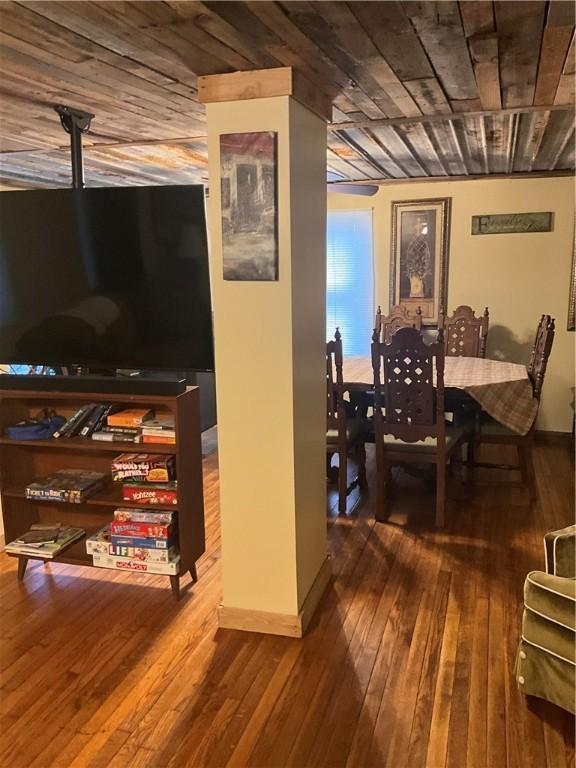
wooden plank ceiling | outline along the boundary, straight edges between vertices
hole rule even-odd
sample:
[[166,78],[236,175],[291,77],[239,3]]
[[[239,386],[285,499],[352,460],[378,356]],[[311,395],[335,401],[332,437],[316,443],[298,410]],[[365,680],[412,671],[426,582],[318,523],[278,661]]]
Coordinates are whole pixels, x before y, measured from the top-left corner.
[[574,5],[571,1],[443,2],[1,2],[0,7],[0,182],[5,187],[50,187],[70,184],[68,140],[52,107],[58,102],[95,113],[91,131],[85,138],[86,185],[194,183],[206,180],[205,111],[196,98],[199,75],[291,65],[333,98],[333,121],[328,130],[327,168],[348,180],[466,177],[489,174],[552,173],[574,170]]

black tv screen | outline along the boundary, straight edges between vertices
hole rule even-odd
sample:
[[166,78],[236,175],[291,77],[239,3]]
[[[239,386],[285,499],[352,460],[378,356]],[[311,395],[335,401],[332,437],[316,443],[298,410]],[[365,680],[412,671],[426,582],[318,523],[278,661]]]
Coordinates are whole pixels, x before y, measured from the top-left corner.
[[213,370],[213,343],[208,253],[203,189],[201,185],[182,186],[9,191],[0,193],[0,363],[22,363],[62,367],[76,365],[92,368],[116,368],[172,370]]

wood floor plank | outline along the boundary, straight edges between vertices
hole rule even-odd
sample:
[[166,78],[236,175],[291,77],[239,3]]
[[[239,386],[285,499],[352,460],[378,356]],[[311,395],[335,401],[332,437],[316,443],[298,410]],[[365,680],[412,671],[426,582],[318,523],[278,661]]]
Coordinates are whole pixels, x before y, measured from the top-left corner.
[[[498,553],[494,553],[488,565],[491,585],[489,601],[487,671],[487,707],[486,760],[488,766],[497,766],[505,763],[507,751],[506,738],[506,698],[505,694],[506,678],[511,676],[512,670],[508,669],[501,663],[502,655],[502,640],[504,633],[504,620],[505,586],[498,580],[498,575],[503,566],[502,558]],[[492,519],[490,529],[490,535],[491,541],[496,534],[498,520]]]
[[[474,615],[475,585],[473,580],[466,575],[467,569],[461,564],[455,574],[454,590],[460,607],[460,617],[455,664],[446,758],[446,765],[452,768],[462,768],[467,753],[468,735],[468,713],[470,698],[470,670],[472,646],[474,633]],[[461,549],[463,558],[472,553],[473,546],[466,543]]]
[[383,696],[388,680],[397,648],[396,642],[399,629],[399,618],[404,600],[403,579],[405,572],[411,568],[416,552],[402,554],[402,542],[398,549],[398,560],[403,565],[393,569],[386,589],[382,594],[377,612],[378,624],[382,629],[377,655],[366,693],[361,714],[357,721],[353,738],[347,760],[347,766],[362,765],[366,764],[370,755],[375,727]]
[[458,635],[460,618],[460,608],[456,599],[452,582],[448,599],[446,618],[439,661],[431,715],[430,734],[428,742],[426,761],[427,765],[442,768],[446,763],[448,736],[451,709]]
[[[342,666],[331,665],[326,671],[321,684],[317,688],[309,713],[299,734],[288,760],[288,766],[301,766],[306,759],[318,765],[344,765],[353,735],[353,729],[339,729],[340,722],[354,723],[360,715],[367,686],[371,676],[384,627],[378,622],[375,632],[374,627],[379,617],[379,599],[382,593],[382,587],[390,576],[392,566],[397,560],[383,552],[369,578],[369,586],[366,590],[362,613],[349,640]],[[370,540],[373,546],[377,545],[378,538],[374,535]],[[347,693],[343,696],[338,694],[341,690]]]
[[[23,584],[16,581],[14,560],[0,554],[0,601],[7,617],[0,630],[0,763],[15,768],[237,768],[402,768],[472,768],[567,768],[574,765],[574,718],[544,701],[525,699],[515,682],[514,667],[520,631],[524,577],[529,570],[543,567],[542,534],[570,523],[574,465],[562,443],[539,442],[534,454],[540,502],[531,505],[524,490],[453,484],[446,530],[434,531],[432,486],[401,472],[395,473],[394,525],[374,523],[373,496],[351,495],[346,516],[339,516],[331,498],[327,528],[334,578],[304,640],[218,630],[216,609],[221,597],[217,454],[204,461],[207,551],[198,565],[199,581],[175,604],[163,578],[108,573],[57,564],[32,566]],[[368,480],[374,488],[374,454],[368,447]],[[497,447],[487,460],[511,459]]]
[[488,673],[488,634],[489,602],[483,597],[477,597],[474,615],[474,632],[470,662],[470,683],[468,721],[467,761],[468,768],[481,768],[486,765],[488,704],[487,699]]
[[[432,616],[433,597],[437,579],[438,559],[424,556],[424,549],[421,543],[416,549],[412,569],[406,569],[397,603],[398,613],[391,618],[397,622],[394,654],[391,669],[387,679],[375,724],[369,756],[369,764],[395,765],[399,757],[403,762],[406,754],[399,745],[407,745],[413,721],[414,707],[410,705],[416,698]],[[411,591],[415,580],[421,582],[420,594],[417,600]],[[389,722],[396,722],[397,728],[390,729]]]
[[417,696],[407,756],[406,765],[416,767],[425,765],[430,734],[433,705],[441,651],[446,619],[446,615],[451,581],[451,574],[445,571],[440,571],[433,604],[431,624]]

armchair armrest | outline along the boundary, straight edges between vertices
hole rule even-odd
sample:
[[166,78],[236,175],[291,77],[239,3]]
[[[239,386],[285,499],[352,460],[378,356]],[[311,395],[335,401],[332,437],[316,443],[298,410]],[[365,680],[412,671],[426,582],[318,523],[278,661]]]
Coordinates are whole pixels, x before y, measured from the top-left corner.
[[572,525],[560,530],[548,533],[544,537],[544,544],[546,568],[546,572],[553,575],[569,578],[576,579],[576,525]]

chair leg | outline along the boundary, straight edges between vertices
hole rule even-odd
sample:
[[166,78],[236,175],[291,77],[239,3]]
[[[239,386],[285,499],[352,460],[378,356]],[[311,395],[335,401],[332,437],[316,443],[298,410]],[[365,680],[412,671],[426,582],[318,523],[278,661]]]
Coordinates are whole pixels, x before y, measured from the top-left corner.
[[367,487],[366,468],[366,454],[365,443],[362,441],[357,442],[358,471],[358,484],[360,489],[364,489]]
[[537,492],[532,454],[532,443],[527,441],[522,441],[517,445],[521,474],[523,483],[528,487],[530,500],[534,502],[537,498]]
[[377,488],[375,514],[375,520],[379,522],[383,522],[387,521],[388,517],[386,506],[386,500],[389,481],[389,467],[383,447],[377,446],[377,463],[376,482]]
[[337,476],[338,468],[332,466],[332,461],[334,454],[333,452],[327,452],[326,457],[326,476],[327,482],[331,483],[335,482]]
[[338,506],[339,513],[341,514],[346,512],[347,490],[348,486],[347,473],[347,455],[346,450],[339,452],[338,486],[339,495]]
[[443,528],[445,521],[445,504],[446,472],[446,463],[439,461],[436,466],[436,480],[437,484],[436,491],[436,512],[435,523],[437,528]]
[[477,438],[475,433],[471,435],[467,444],[466,457],[466,462],[467,466],[466,475],[467,481],[471,484],[473,484],[475,479],[474,468],[476,457],[476,450],[478,446],[476,442]]
[[375,519],[378,520],[380,515],[380,511],[383,506],[383,487],[382,480],[383,464],[381,452],[381,448],[377,443],[375,447],[376,471],[376,484],[375,515]]

